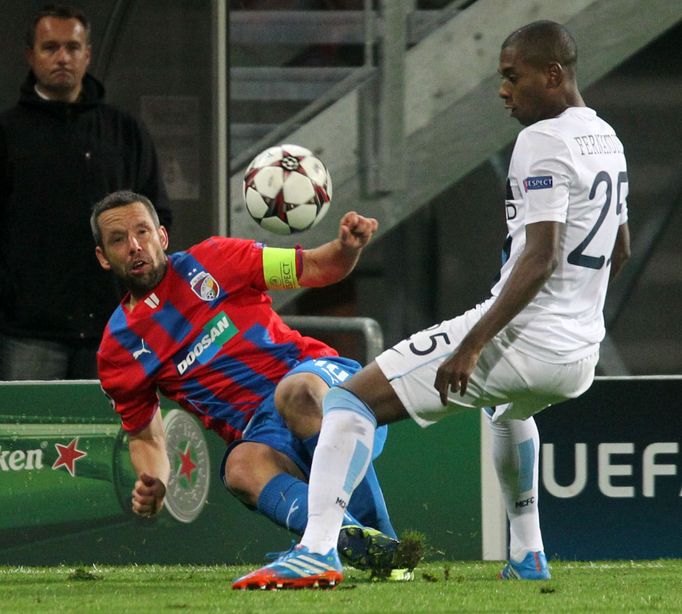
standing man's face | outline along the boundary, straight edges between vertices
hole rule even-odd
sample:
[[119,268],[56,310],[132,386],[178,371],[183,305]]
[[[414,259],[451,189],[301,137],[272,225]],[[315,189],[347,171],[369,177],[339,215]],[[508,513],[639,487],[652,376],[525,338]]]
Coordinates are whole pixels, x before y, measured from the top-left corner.
[[36,24],[34,46],[26,51],[27,60],[36,78],[38,89],[49,98],[66,102],[74,102],[80,94],[83,78],[90,62],[91,51],[87,39],[87,34],[81,22],[76,18],[64,19],[52,17],[44,17]]
[[498,71],[502,79],[498,94],[503,99],[511,117],[515,118],[524,126],[528,126],[540,120],[552,117],[552,112],[547,100],[547,76],[545,72],[524,61],[522,54],[516,46],[509,46],[501,50]]

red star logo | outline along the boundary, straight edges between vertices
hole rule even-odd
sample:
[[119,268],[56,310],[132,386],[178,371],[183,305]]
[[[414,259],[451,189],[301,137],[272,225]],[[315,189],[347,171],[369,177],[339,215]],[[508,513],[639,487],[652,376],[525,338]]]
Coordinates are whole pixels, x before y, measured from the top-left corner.
[[62,466],[64,466],[73,478],[75,475],[75,462],[82,457],[87,456],[86,452],[82,451],[77,448],[79,438],[77,437],[65,446],[56,442],[55,447],[59,456],[52,466],[53,470],[57,469]]
[[179,473],[182,477],[184,475],[191,484],[192,474],[196,468],[196,464],[192,461],[191,456],[190,444],[188,441],[184,453],[179,451],[179,455],[181,463]]

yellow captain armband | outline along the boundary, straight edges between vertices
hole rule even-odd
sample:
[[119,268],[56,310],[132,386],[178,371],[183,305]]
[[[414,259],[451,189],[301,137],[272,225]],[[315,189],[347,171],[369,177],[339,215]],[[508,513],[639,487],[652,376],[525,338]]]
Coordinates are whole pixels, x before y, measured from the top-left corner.
[[263,247],[263,269],[265,282],[268,289],[294,289],[300,287],[297,275],[297,250],[293,248],[279,248]]

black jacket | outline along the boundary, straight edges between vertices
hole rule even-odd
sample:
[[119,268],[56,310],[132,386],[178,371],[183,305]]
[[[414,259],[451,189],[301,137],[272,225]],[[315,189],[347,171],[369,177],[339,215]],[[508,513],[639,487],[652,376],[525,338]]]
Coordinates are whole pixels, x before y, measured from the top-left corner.
[[43,100],[34,91],[35,79],[31,73],[22,86],[19,104],[0,115],[0,331],[11,335],[61,341],[77,340],[98,341],[106,323],[122,294],[111,272],[102,271],[96,259],[89,223],[91,207],[111,191],[127,189],[146,195],[157,206],[162,223],[170,225],[170,212],[159,172],[156,154],[149,134],[132,116],[103,103],[104,88],[93,76],[85,75],[81,100],[73,104]]

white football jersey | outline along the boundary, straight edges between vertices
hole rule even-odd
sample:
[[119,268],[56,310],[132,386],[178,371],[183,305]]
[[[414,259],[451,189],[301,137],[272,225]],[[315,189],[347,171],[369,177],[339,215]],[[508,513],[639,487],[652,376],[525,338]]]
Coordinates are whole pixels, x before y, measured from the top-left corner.
[[584,107],[571,107],[558,117],[538,122],[522,130],[517,139],[510,164],[507,183],[506,210],[508,233],[504,251],[508,258],[501,268],[499,280],[492,289],[493,301],[499,295],[525,245],[525,226],[540,221],[562,222],[559,263],[553,274],[534,298],[506,327],[516,349],[552,363],[578,360],[596,351],[605,331],[602,312],[609,278],[611,256],[619,225],[627,221],[628,178],[622,144],[609,124],[599,118],[594,110]]

